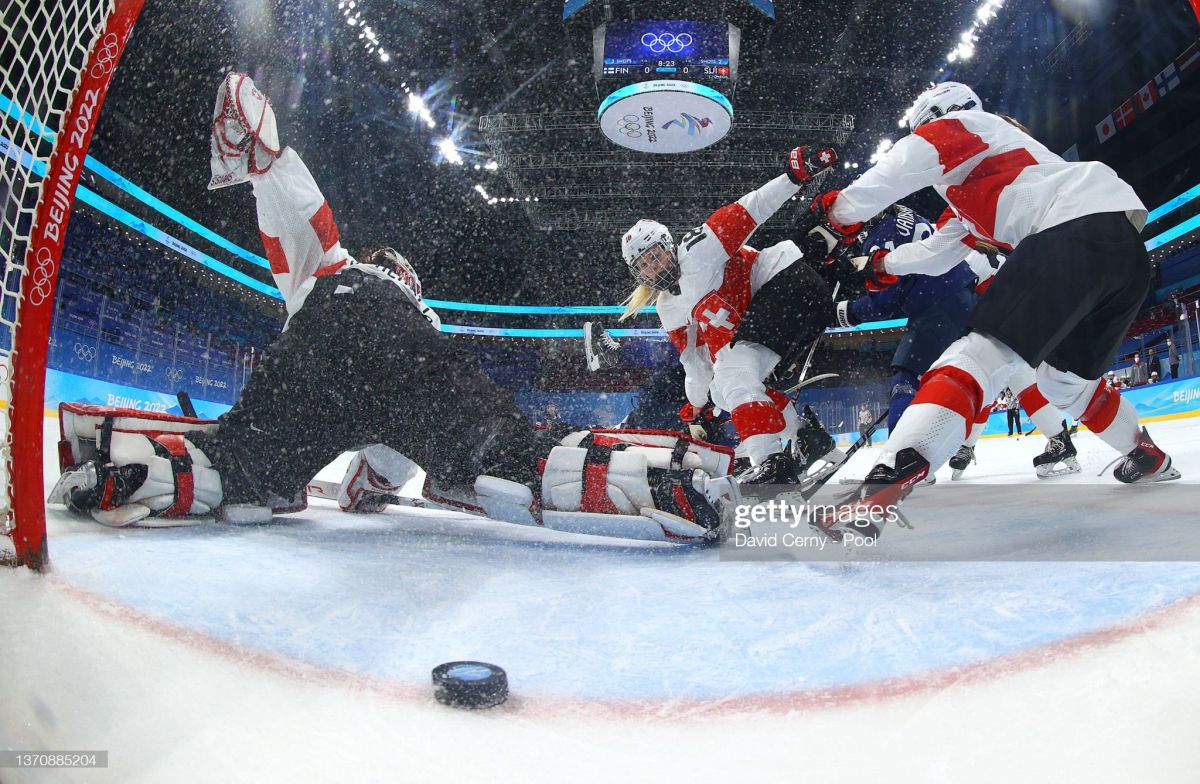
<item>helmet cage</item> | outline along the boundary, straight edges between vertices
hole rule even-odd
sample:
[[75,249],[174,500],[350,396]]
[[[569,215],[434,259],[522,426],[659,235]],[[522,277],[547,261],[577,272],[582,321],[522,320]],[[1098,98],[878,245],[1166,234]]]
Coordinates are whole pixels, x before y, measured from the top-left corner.
[[678,282],[681,275],[680,267],[673,248],[662,241],[656,241],[628,262],[628,267],[633,278],[639,283],[657,291],[670,291]]

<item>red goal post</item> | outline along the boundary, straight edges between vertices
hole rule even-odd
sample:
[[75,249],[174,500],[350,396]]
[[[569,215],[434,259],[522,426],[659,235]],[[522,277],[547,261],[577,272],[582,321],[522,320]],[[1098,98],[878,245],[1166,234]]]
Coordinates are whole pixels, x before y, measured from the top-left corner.
[[6,0],[0,13],[0,171],[0,249],[5,265],[0,320],[0,349],[4,353],[6,404],[3,414],[0,472],[5,491],[0,499],[0,529],[12,539],[13,561],[40,570],[47,562],[43,444],[45,379],[49,336],[60,260],[76,188],[103,101],[144,0]]

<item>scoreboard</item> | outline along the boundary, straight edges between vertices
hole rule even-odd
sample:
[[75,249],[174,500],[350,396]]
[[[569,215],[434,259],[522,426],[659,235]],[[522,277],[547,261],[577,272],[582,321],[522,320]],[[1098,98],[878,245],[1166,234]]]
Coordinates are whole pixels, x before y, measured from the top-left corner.
[[727,22],[677,20],[611,21],[603,27],[602,61],[599,65],[598,81],[618,80],[625,82],[639,78],[674,78],[712,82],[730,82],[735,74],[731,69],[730,44],[731,38],[736,42],[736,33]]
[[633,19],[607,18],[592,28],[593,72],[600,102],[596,113],[601,133],[615,144],[637,152],[675,154],[694,152],[722,140],[732,128],[734,95],[741,38],[740,28],[730,21],[718,19]]

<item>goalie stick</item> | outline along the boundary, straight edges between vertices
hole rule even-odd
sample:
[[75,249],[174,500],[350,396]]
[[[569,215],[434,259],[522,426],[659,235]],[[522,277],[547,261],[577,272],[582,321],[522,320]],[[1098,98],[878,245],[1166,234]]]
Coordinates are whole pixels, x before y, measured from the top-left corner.
[[[583,520],[571,513],[564,513],[547,510],[543,511],[541,521],[533,526],[566,533],[579,533],[609,538],[633,540],[667,542],[675,544],[701,544],[715,541],[717,532],[675,517],[647,509],[645,515],[596,515]],[[387,495],[388,504],[399,506],[461,512],[490,520],[479,507],[445,504],[428,499],[405,496]],[[337,502],[339,487],[338,483],[313,478],[305,487],[309,496]]]

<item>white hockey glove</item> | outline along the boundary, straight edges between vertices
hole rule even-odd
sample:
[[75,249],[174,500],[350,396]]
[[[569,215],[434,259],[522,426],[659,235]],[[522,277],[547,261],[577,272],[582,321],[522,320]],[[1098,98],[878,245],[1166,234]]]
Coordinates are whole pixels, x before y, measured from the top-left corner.
[[274,112],[267,97],[255,87],[252,79],[246,74],[231,72],[224,78],[217,94],[211,129],[211,178],[208,184],[210,190],[245,182],[251,174],[261,174],[267,171],[281,151]]

